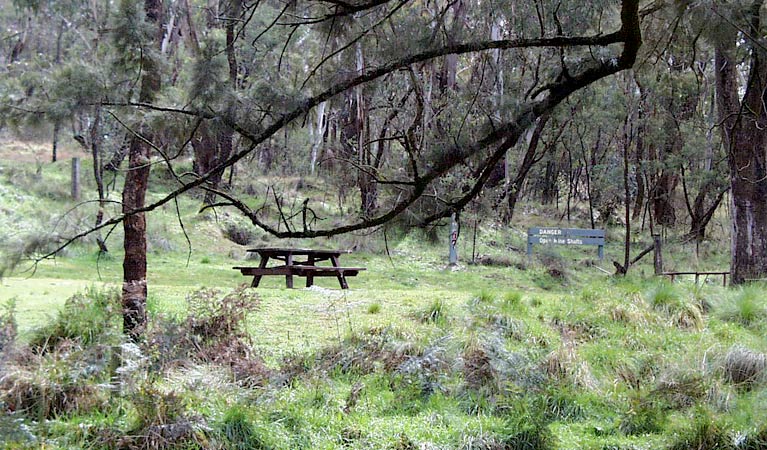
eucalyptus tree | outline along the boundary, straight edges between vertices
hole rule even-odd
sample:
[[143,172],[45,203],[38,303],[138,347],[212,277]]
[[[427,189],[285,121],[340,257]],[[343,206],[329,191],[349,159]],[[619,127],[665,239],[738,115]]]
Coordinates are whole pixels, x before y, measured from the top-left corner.
[[718,32],[713,38],[716,48],[715,61],[718,110],[722,133],[727,150],[730,174],[732,227],[731,232],[732,245],[731,280],[736,284],[756,279],[764,279],[767,274],[767,171],[767,49],[765,37],[765,9],[762,1],[734,2],[726,7],[716,4],[707,4],[706,16],[714,18]]
[[[208,102],[172,94],[180,90],[194,91],[194,85],[179,77],[169,90],[168,56],[161,50],[171,28],[160,0],[146,0],[142,6],[131,0],[122,0],[113,27],[115,54],[125,67],[133,67],[139,78],[138,92],[130,91],[97,103],[130,127],[129,165],[123,190],[122,213],[74,237],[72,241],[104,227],[122,223],[125,234],[124,286],[125,330],[136,338],[146,319],[146,213],[200,187],[219,198],[212,206],[234,208],[264,231],[278,237],[323,237],[382,226],[407,212],[424,224],[459,211],[480,194],[493,169],[522,136],[574,93],[602,79],[632,67],[641,43],[639,0],[532,2],[411,2],[407,0],[267,2],[243,2],[229,12],[235,14],[222,51],[237,56],[235,64],[202,64],[211,80],[222,80],[228,87],[209,89],[199,84],[197,92],[215,92]],[[348,105],[336,110],[357,114],[342,135],[354,154],[336,158],[337,173],[356,174],[358,186],[367,185],[367,198],[361,194],[359,213],[347,216],[344,222],[325,223],[311,219],[313,198],[307,198],[293,210],[280,210],[279,217],[267,214],[266,204],[252,206],[231,192],[216,188],[216,177],[242,159],[257,152],[271,151],[278,135],[286,139],[327,103]],[[171,154],[180,154],[202,123],[219,123],[238,134],[240,144],[212,166],[191,174],[177,174]],[[167,164],[178,185],[157,200],[144,201],[151,166],[157,162]],[[294,156],[286,144],[275,157],[288,160]],[[169,138],[168,131],[175,127],[186,137]],[[526,58],[535,64],[519,64]]]

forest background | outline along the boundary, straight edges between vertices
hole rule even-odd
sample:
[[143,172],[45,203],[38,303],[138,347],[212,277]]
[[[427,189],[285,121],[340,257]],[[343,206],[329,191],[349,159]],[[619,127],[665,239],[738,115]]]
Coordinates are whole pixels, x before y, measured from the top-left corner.
[[660,233],[669,244],[706,245],[708,235],[729,243],[732,284],[764,280],[767,269],[767,110],[767,59],[763,2],[661,1],[412,2],[403,0],[276,2],[160,0],[105,2],[93,1],[2,1],[4,75],[0,81],[0,123],[7,135],[50,141],[50,161],[59,159],[63,150],[89,156],[94,194],[74,206],[80,219],[4,237],[3,274],[23,263],[45,261],[81,241],[97,246],[102,256],[122,241],[123,268],[121,302],[122,330],[138,343],[147,331],[147,251],[152,212],[172,208],[183,230],[185,201],[197,202],[199,212],[224,217],[224,233],[243,245],[264,235],[295,241],[363,233],[384,241],[419,228],[434,233],[454,214],[463,225],[508,226],[538,207],[550,212],[545,221],[621,229],[623,249],[613,263],[619,274],[629,274],[637,252],[631,244]]

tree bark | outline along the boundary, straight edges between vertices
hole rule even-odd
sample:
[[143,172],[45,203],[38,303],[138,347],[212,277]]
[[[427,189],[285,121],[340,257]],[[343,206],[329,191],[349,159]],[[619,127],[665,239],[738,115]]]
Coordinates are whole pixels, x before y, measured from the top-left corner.
[[728,150],[728,163],[730,171],[732,224],[731,235],[732,254],[731,267],[731,283],[739,284],[756,279],[764,279],[767,275],[767,180],[766,156],[767,142],[767,110],[765,106],[767,99],[767,55],[762,44],[751,42],[752,37],[759,36],[759,12],[762,2],[754,1],[751,8],[751,23],[747,40],[751,54],[747,83],[742,101],[738,99],[738,90],[735,53],[737,34],[733,31],[727,40],[720,40],[716,48],[715,57],[717,92],[717,103],[725,144]]
[[517,175],[510,184],[508,196],[508,210],[506,214],[506,222],[510,223],[521,191],[528,174],[532,168],[543,156],[548,148],[544,148],[544,154],[537,155],[538,145],[544,129],[550,117],[550,114],[544,114],[538,120],[534,128],[522,161],[517,171]]
[[[122,195],[122,211],[126,216],[123,222],[124,236],[124,249],[122,301],[123,315],[123,332],[135,341],[139,338],[145,329],[147,320],[146,311],[147,285],[146,277],[147,261],[147,241],[145,212],[133,213],[136,209],[144,208],[150,170],[151,145],[147,142],[151,137],[147,128],[142,126],[138,134],[131,137],[128,154],[129,163]],[[142,61],[142,77],[139,98],[140,102],[151,102],[160,89],[161,81],[158,63],[145,54]],[[161,0],[145,0],[144,4],[147,22],[156,30],[155,45],[159,45],[163,33],[161,20],[162,6]]]

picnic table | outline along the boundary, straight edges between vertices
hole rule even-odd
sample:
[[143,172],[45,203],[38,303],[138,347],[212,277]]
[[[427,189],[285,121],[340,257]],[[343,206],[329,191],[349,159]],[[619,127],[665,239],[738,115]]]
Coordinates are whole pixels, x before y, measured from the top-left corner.
[[[361,271],[367,270],[363,267],[341,267],[339,260],[341,255],[351,253],[347,250],[328,250],[297,248],[283,248],[267,247],[250,249],[246,251],[259,254],[260,260],[259,267],[249,267],[237,266],[232,268],[239,271],[246,276],[253,276],[252,287],[258,287],[262,276],[285,275],[287,288],[293,288],[293,276],[306,277],[306,287],[312,287],[315,277],[336,277],[342,289],[348,289],[346,276],[355,276]],[[270,260],[280,261],[284,264],[268,267]],[[322,262],[330,262],[330,265],[318,265]]]

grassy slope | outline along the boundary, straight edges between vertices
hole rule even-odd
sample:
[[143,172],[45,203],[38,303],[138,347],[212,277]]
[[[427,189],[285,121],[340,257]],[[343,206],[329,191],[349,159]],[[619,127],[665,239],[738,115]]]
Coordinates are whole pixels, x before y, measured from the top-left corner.
[[[498,448],[552,436],[551,448],[659,448],[700,430],[698,422],[724,428],[723,434],[749,433],[767,423],[762,403],[767,392],[760,382],[750,389],[734,388],[721,369],[729,351],[736,343],[760,354],[767,351],[762,293],[752,320],[744,320],[738,294],[709,283],[700,289],[659,287],[638,275],[651,270],[643,264],[626,280],[614,280],[592,266],[592,249],[559,249],[563,257],[544,250],[544,263],[526,263],[520,229],[483,229],[480,233],[479,253],[512,263],[511,267],[460,266],[456,271],[446,269],[442,245],[432,245],[416,234],[390,241],[391,257],[383,256],[381,243],[363,235],[319,244],[330,247],[360,247],[343,263],[368,267],[342,292],[331,279],[319,280],[317,289],[286,290],[280,278],[265,279],[257,294],[262,304],[247,322],[257,352],[276,373],[285,372],[290,358],[307,358],[308,371],[287,385],[271,384],[254,390],[234,383],[215,364],[167,368],[158,389],[181,394],[185,409],[203,415],[212,429],[211,445],[234,423],[240,423],[263,448]],[[199,287],[212,287],[227,291],[245,280],[229,266],[242,264],[243,248],[222,238],[220,225],[234,218],[193,215],[198,201],[186,199],[179,204],[193,245],[189,254],[182,231],[171,209],[150,214],[150,313],[186,316],[186,297]],[[97,261],[92,241],[76,245],[54,261],[41,262],[33,278],[6,277],[0,286],[0,298],[15,297],[22,340],[30,339],[38,327],[77,290],[102,283],[118,285],[121,273],[120,230],[110,238],[111,256]],[[14,231],[2,239],[5,249],[60,222],[66,232],[87,225],[94,210],[89,205],[59,220],[57,213],[65,209],[68,166],[64,162],[46,166],[0,163],[0,226]],[[134,400],[120,397],[112,409],[59,416],[36,430],[52,439],[50,445],[94,445],[78,428],[111,426],[126,432],[141,414]],[[668,266],[722,265],[725,252],[717,245],[701,249],[705,257],[696,262],[685,248],[669,251]],[[607,249],[608,259],[620,260],[620,245],[614,235]],[[402,357],[397,369],[386,369],[385,355]],[[463,234],[461,255],[471,254],[470,240]],[[552,266],[566,274],[562,280],[548,274]],[[285,242],[280,245],[318,245],[305,242]],[[276,243],[260,236],[258,245]],[[362,393],[351,403],[355,389]]]

